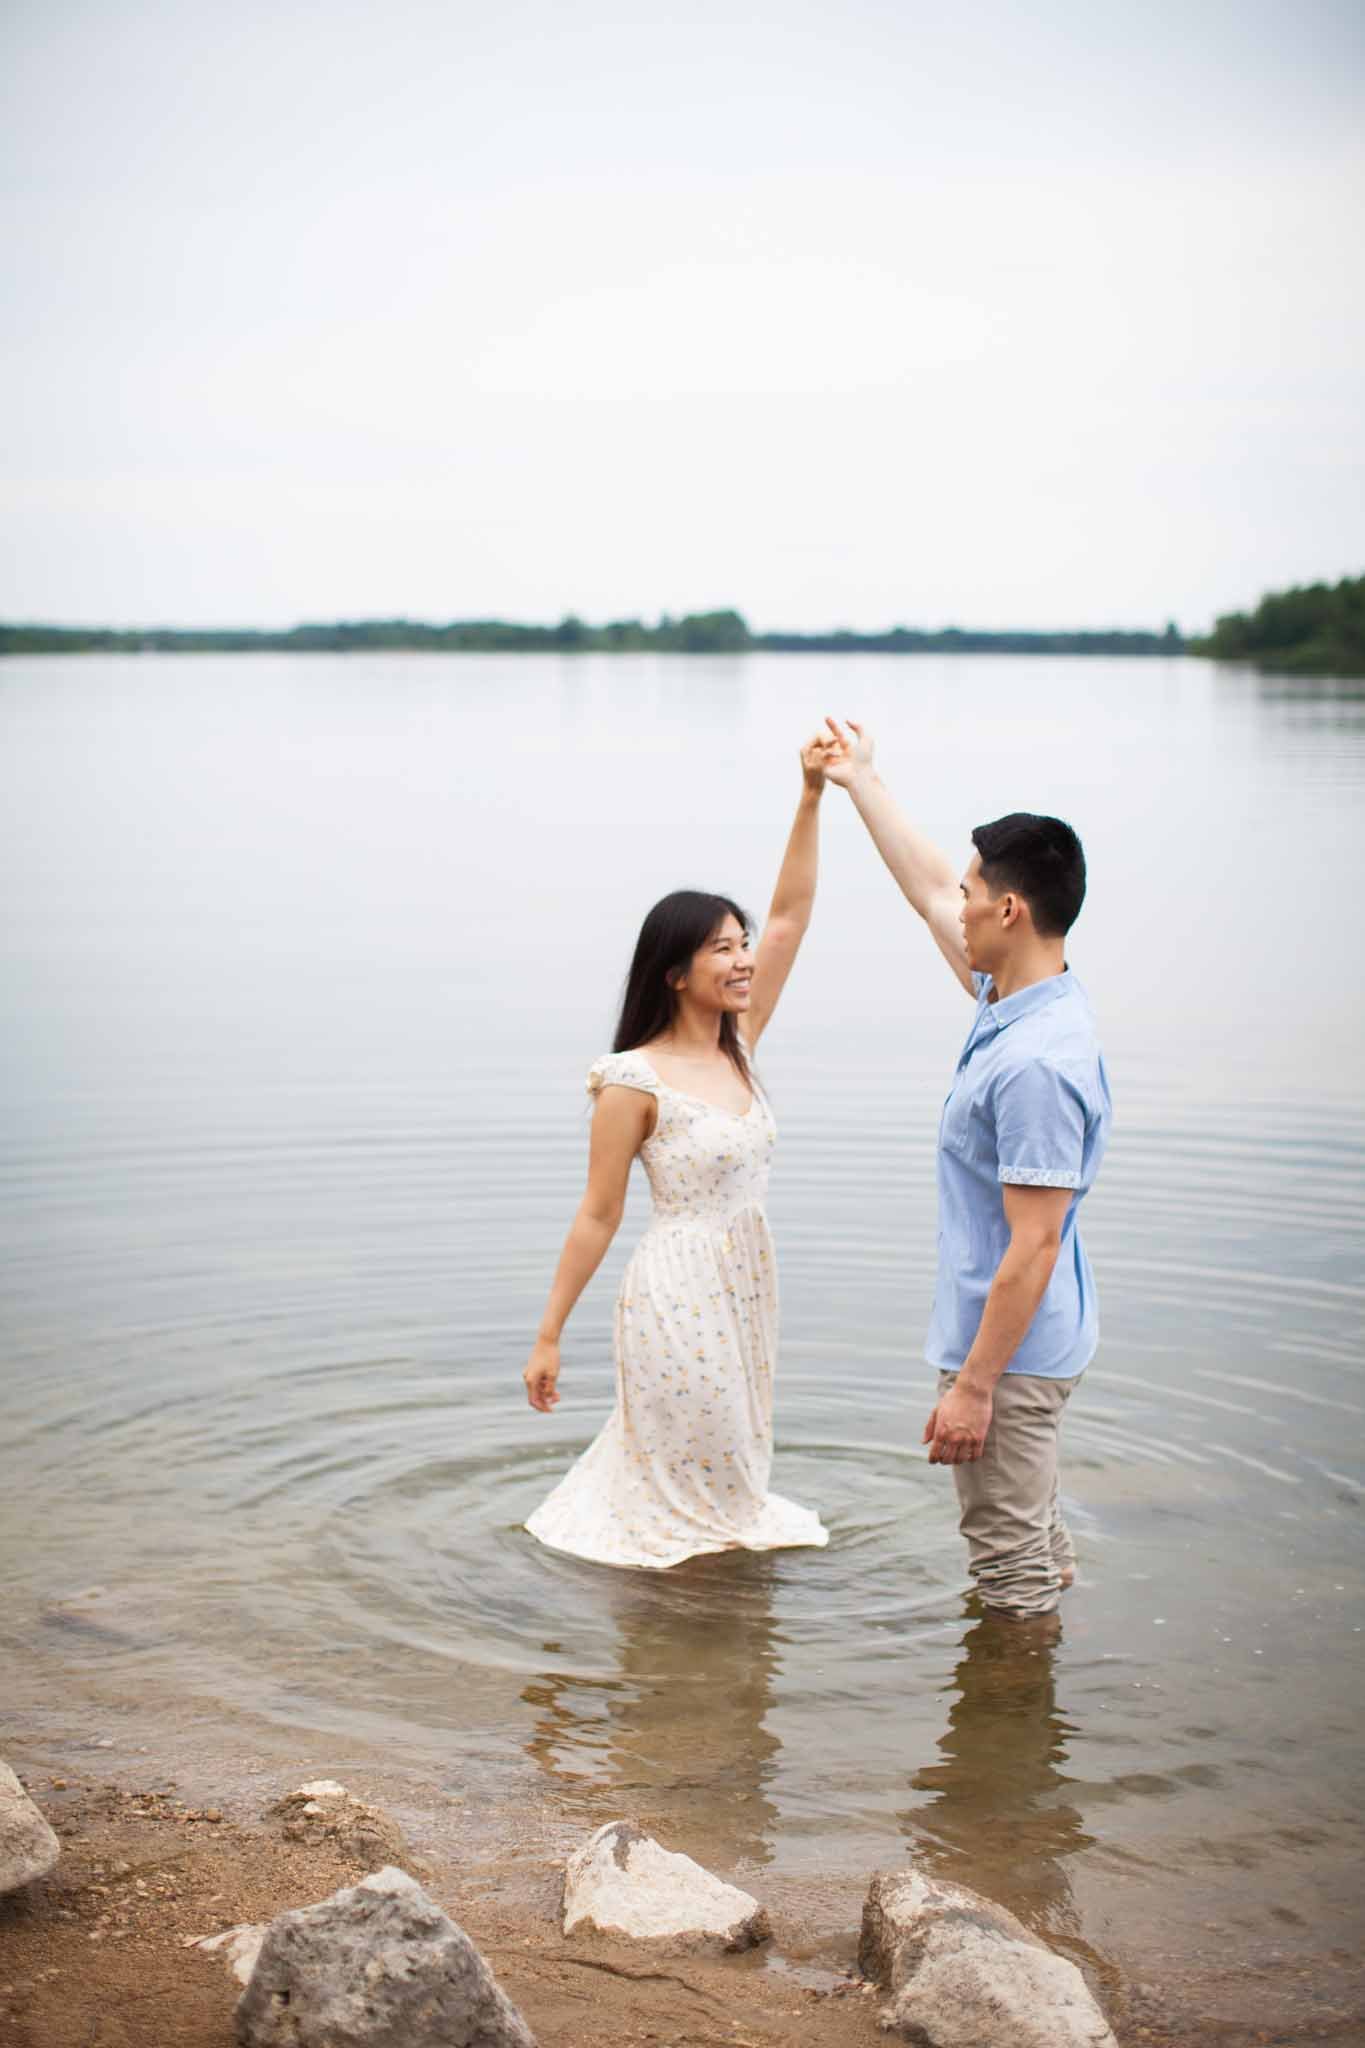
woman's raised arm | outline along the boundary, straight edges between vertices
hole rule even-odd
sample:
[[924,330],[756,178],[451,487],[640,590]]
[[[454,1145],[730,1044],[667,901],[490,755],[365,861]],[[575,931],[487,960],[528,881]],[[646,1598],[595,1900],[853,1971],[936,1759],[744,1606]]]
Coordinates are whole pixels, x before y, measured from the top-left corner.
[[818,871],[818,816],[824,785],[824,761],[829,744],[816,734],[801,748],[802,788],[795,817],[755,959],[750,1006],[743,1026],[749,1049],[754,1050],[777,1005],[811,919]]

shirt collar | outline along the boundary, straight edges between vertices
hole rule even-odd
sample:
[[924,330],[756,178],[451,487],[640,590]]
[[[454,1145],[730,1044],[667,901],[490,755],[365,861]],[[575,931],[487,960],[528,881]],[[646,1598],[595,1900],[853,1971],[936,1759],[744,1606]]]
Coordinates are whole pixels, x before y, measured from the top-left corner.
[[1062,972],[1025,987],[1008,998],[1000,998],[993,1004],[986,1000],[982,1007],[982,1022],[999,1032],[1021,1017],[1034,1013],[1069,995],[1080,986],[1069,969],[1065,966]]

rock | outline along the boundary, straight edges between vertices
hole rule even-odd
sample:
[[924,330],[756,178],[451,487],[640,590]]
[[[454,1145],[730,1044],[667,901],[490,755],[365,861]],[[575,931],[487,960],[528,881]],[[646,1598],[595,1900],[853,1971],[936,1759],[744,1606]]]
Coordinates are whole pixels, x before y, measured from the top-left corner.
[[864,1910],[859,1958],[863,1971],[889,1988],[892,1997],[880,2016],[883,2028],[920,2048],[1116,2048],[1114,2037],[1077,1967],[1051,1951],[1003,1908],[969,1890],[910,1871],[873,1878]]
[[268,1926],[248,1985],[237,2004],[236,2031],[241,2048],[535,2048],[534,2038],[470,1940],[405,1872],[385,1867],[317,1905],[282,1914]]
[[60,1852],[58,1838],[9,1766],[0,1761],[0,1895],[44,1876],[57,1862]]
[[390,1863],[406,1864],[413,1860],[401,1828],[382,1810],[357,1798],[344,1785],[325,1779],[305,1784],[267,1809],[267,1817],[279,1821],[285,1839],[314,1845],[333,1843],[371,1868]]
[[690,1947],[706,1946],[728,1951],[745,1950],[770,1937],[768,1914],[751,1895],[723,1882],[687,1856],[667,1851],[631,1822],[619,1821],[604,1824],[566,1865],[562,1931],[567,1935],[585,1924],[602,1932]]
[[263,1924],[240,1924],[213,1935],[188,1938],[184,1944],[204,1954],[221,1956],[239,1982],[245,1986],[251,1978],[267,1929]]

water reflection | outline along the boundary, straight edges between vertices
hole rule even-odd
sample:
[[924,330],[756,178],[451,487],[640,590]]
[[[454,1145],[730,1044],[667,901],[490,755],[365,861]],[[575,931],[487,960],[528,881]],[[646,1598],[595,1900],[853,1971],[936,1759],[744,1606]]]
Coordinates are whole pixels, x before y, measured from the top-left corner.
[[[773,1611],[774,1566],[767,1556],[698,1558],[662,1577],[589,1568],[594,1618],[609,1612],[617,1630],[616,1671],[609,1677],[586,1677],[550,1670],[527,1685],[521,1696],[537,1717],[526,1751],[559,1785],[567,1807],[599,1822],[621,1815],[637,1821],[666,1845],[726,1871],[770,1862],[778,1815],[770,1793],[780,1741],[766,1726],[780,1660]],[[572,1631],[545,1644],[546,1652],[572,1655]]]
[[919,1769],[910,1783],[925,1799],[901,1818],[918,1860],[947,1878],[997,1899],[1041,1936],[1075,1948],[1080,1922],[1067,1870],[1069,1859],[1094,1841],[1069,1795],[1073,1782],[1063,1769],[1075,1728],[1056,1703],[1055,1653],[1062,1627],[1056,1614],[1021,1623],[977,1613],[964,1637],[946,1729],[938,1743],[941,1761]]
[[[1305,715],[1305,722],[1329,723],[1342,723],[1359,726],[1361,718],[1360,706],[1365,705],[1365,686],[1360,679],[1318,678],[1294,681],[1283,676],[1258,673],[1255,678],[1255,695],[1260,705],[1291,706]],[[1331,717],[1332,711],[1345,707],[1345,716],[1340,719]]]

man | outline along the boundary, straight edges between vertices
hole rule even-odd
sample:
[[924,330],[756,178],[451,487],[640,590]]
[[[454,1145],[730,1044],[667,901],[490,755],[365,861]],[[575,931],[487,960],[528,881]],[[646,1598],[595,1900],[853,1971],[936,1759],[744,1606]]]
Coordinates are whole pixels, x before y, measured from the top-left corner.
[[1065,937],[1085,898],[1085,862],[1078,836],[1061,820],[1019,812],[975,829],[973,857],[960,883],[946,857],[909,824],[875,772],[873,741],[850,720],[851,738],[833,722],[826,777],[846,788],[888,868],[977,1008],[942,1114],[937,1157],[939,1208],[938,1275],[926,1356],[939,1370],[938,1399],[924,1432],[931,1462],[952,1465],[971,1570],[986,1605],[1018,1618],[1049,1613],[1074,1575],[1074,1550],[1058,1505],[1057,1432],[1064,1404],[1096,1349],[1097,1326],[1093,1279],[1077,1226],[1077,1211],[1099,1168],[1111,1116],[1108,1083],[1088,999],[1065,963]]

